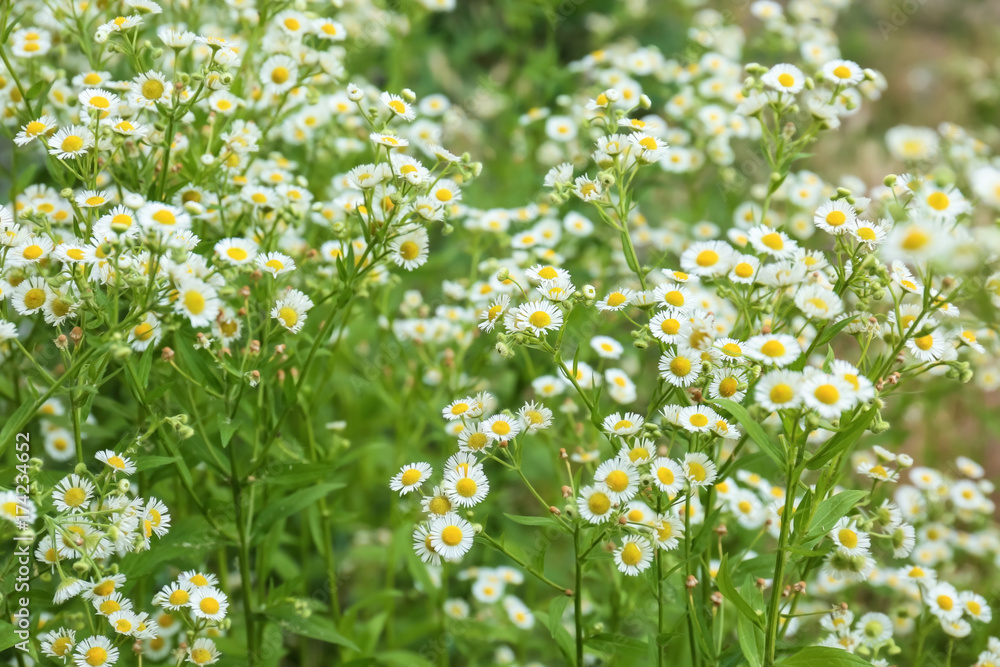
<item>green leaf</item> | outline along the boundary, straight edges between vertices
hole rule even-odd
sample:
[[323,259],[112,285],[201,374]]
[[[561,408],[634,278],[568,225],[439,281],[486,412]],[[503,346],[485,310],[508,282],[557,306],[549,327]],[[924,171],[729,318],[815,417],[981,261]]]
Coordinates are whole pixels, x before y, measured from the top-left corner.
[[734,604],[740,614],[748,619],[758,627],[763,628],[763,621],[754,608],[742,597],[733,584],[731,580],[728,565],[728,553],[721,560],[716,578],[716,583],[720,591],[724,597]]
[[144,456],[138,457],[136,463],[136,468],[138,472],[149,470],[175,463],[176,461],[175,457],[161,456]]
[[766,453],[780,466],[785,467],[785,453],[775,442],[770,439],[759,424],[754,420],[743,406],[733,401],[719,398],[705,402],[716,405],[730,414],[744,429],[747,434],[758,446],[762,451]]
[[239,424],[233,421],[231,421],[222,413],[218,413],[217,421],[220,432],[220,438],[222,447],[225,449],[228,445],[236,431],[238,430]]
[[826,499],[819,503],[803,544],[808,544],[830,531],[837,522],[843,517],[859,502],[868,496],[868,492],[863,490],[851,490],[838,493]]
[[505,514],[503,515],[518,524],[529,526],[539,526],[550,527],[554,525],[561,527],[551,516],[541,517],[517,515]]
[[18,635],[16,635],[14,626],[10,623],[5,621],[0,621],[0,652],[14,646],[18,643],[19,639]]
[[878,411],[871,405],[867,410],[858,415],[818,449],[815,453],[806,463],[806,467],[811,470],[815,470],[821,467],[841,453],[852,448],[875,418]]
[[813,646],[806,648],[792,656],[777,663],[780,667],[852,667],[861,666],[870,667],[871,663],[858,656],[837,648]]
[[266,615],[277,622],[285,629],[297,635],[332,644],[341,645],[358,652],[358,647],[349,639],[340,633],[330,620],[315,613],[303,617],[292,605],[281,605],[281,606],[265,610]]
[[254,541],[257,542],[265,537],[270,527],[276,522],[294,514],[298,513],[327,495],[336,489],[343,488],[346,484],[339,482],[329,482],[322,484],[302,489],[289,495],[272,501],[254,520]]
[[[740,615],[737,620],[738,638],[741,651],[750,667],[761,667],[763,660],[765,640],[763,630],[744,615]],[[747,576],[741,589],[741,595],[754,608],[763,608],[763,603],[761,593],[754,585],[754,580]],[[753,603],[759,601],[759,606]]]
[[535,616],[540,622],[548,627],[555,629],[553,637],[558,647],[566,660],[567,664],[573,664],[575,661],[575,646],[574,639],[565,628],[557,621],[552,621],[547,612],[541,611],[536,611]]
[[560,595],[553,598],[549,606],[548,619],[548,625],[549,631],[554,640],[557,636],[558,631],[562,626],[562,617],[570,601],[570,597],[565,595]]

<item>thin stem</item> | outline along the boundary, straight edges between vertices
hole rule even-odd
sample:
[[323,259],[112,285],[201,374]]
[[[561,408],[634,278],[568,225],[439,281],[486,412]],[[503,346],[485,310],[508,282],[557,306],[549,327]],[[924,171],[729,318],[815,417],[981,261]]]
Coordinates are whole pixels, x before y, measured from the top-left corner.
[[583,562],[580,553],[580,527],[576,526],[574,532],[575,576],[574,605],[575,636],[576,654],[576,663],[577,667],[582,667],[584,663],[584,634],[582,612],[582,596]]

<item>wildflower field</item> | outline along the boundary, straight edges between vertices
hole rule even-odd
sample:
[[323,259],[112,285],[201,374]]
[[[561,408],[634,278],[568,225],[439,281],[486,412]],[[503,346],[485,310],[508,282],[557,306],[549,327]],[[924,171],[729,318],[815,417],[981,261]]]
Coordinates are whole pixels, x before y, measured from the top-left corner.
[[0,0],[0,665],[307,667],[345,666],[1000,667],[1000,537],[992,479],[1000,473],[1000,6],[987,0],[490,0]]

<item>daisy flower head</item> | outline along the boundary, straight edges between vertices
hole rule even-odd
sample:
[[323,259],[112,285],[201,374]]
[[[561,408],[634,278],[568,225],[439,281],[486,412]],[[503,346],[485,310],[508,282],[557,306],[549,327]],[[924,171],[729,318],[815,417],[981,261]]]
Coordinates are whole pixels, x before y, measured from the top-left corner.
[[614,360],[620,358],[624,350],[623,346],[616,340],[608,336],[599,335],[601,336],[594,336],[590,341],[590,346],[600,357]]
[[713,371],[712,378],[708,387],[708,393],[711,398],[722,398],[740,402],[745,395],[746,391],[745,386],[747,382],[746,376],[743,371],[730,368],[724,368]]
[[473,408],[474,400],[470,397],[458,399],[450,403],[442,409],[442,416],[448,421],[460,419],[466,416],[471,416],[470,412]]
[[839,418],[843,411],[847,410],[854,406],[856,402],[854,387],[841,377],[821,372],[814,372],[806,375],[800,389],[801,395],[806,406],[814,410],[823,418],[832,420]]
[[693,307],[694,299],[690,290],[682,285],[672,284],[658,286],[654,291],[657,299],[667,307],[683,313],[688,311]]
[[201,586],[191,591],[190,607],[193,615],[198,618],[214,621],[220,621],[225,619],[229,604],[227,596],[220,590],[212,586]]
[[732,267],[727,276],[736,283],[745,284],[753,284],[756,275],[760,268],[760,261],[756,256],[741,254],[733,256]]
[[777,259],[788,259],[794,256],[798,248],[798,244],[783,232],[775,230],[763,225],[759,225],[747,231],[749,242],[758,253],[768,255]]
[[221,309],[221,302],[215,289],[207,283],[196,278],[186,277],[177,285],[174,312],[186,317],[194,328],[209,327]]
[[502,442],[512,439],[518,435],[522,428],[520,422],[516,419],[501,413],[485,419],[482,423],[482,429],[492,441]]
[[653,521],[651,526],[653,539],[658,547],[664,550],[671,550],[676,549],[679,545],[679,539],[684,535],[684,525],[678,517],[671,514],[659,514]]
[[432,475],[432,468],[428,463],[422,462],[414,462],[402,467],[400,471],[390,481],[390,489],[393,491],[398,491],[401,496],[416,490]]
[[693,405],[681,409],[677,415],[677,421],[680,426],[689,432],[698,433],[704,433],[709,431],[714,423],[722,418],[712,409],[704,405]]
[[562,310],[557,306],[547,301],[533,301],[521,305],[514,312],[514,320],[516,329],[520,331],[529,331],[536,335],[543,335],[552,330],[557,330],[562,327],[564,320]]
[[650,463],[650,473],[654,478],[654,483],[659,490],[671,496],[675,495],[680,492],[683,485],[684,473],[679,464],[672,459],[665,457],[657,457]]
[[637,432],[643,427],[644,421],[643,416],[630,412],[623,414],[617,412],[606,417],[603,422],[603,426],[608,433],[621,436],[626,436],[631,435]]
[[789,371],[773,371],[762,376],[755,387],[754,400],[767,410],[772,411],[794,408],[798,406],[802,400],[800,389],[802,382],[801,374]]
[[195,640],[192,645],[188,648],[188,659],[187,661],[195,665],[210,665],[216,663],[220,657],[220,653],[211,639],[202,637]]
[[119,656],[119,650],[113,646],[110,640],[100,635],[95,635],[82,640],[76,647],[74,654],[74,661],[78,667],[102,667],[114,665],[117,661]]
[[852,225],[857,219],[857,214],[853,206],[843,200],[839,200],[823,203],[815,212],[813,220],[816,227],[831,234],[839,234],[850,230]]
[[964,612],[964,607],[961,602],[959,594],[950,583],[941,582],[929,588],[924,598],[930,612],[941,620],[950,622],[959,620]]
[[69,629],[61,626],[59,629],[48,632],[39,637],[40,643],[40,647],[44,655],[55,658],[65,660],[70,657],[75,643],[75,630]]
[[834,525],[829,534],[830,538],[834,541],[837,549],[848,556],[862,556],[867,555],[871,544],[870,538],[867,533],[858,530],[854,520],[848,517],[843,517]]
[[136,464],[128,458],[117,454],[112,450],[102,450],[96,454],[95,458],[109,467],[113,473],[122,473],[126,475],[132,474],[136,472]]
[[613,513],[615,503],[613,503],[609,490],[602,484],[587,486],[580,489],[577,499],[577,507],[582,518],[592,524],[600,524],[610,519]]
[[153,603],[156,605],[172,611],[176,611],[187,607],[190,601],[192,587],[187,583],[178,581],[164,586],[156,594],[153,599]]
[[269,273],[275,278],[295,270],[296,265],[293,259],[287,255],[277,252],[271,252],[257,255],[255,261],[258,268]]
[[81,512],[86,510],[88,503],[93,496],[94,486],[89,480],[74,473],[63,478],[53,489],[52,496],[57,512]]
[[156,230],[162,232],[170,232],[189,229],[191,225],[191,216],[181,208],[173,205],[159,202],[150,202],[145,204],[135,213],[142,227],[148,230]]
[[797,94],[802,90],[805,84],[805,76],[802,71],[793,65],[782,63],[774,66],[766,73],[761,78],[762,83],[767,87],[773,90],[791,94]]
[[413,107],[400,96],[386,92],[382,92],[379,98],[382,104],[395,116],[403,119],[407,121],[413,121],[416,117],[416,113]]
[[704,276],[723,275],[729,272],[732,267],[736,254],[730,245],[722,241],[704,241],[693,244],[682,253],[680,260],[683,270],[696,276]]
[[797,340],[792,336],[785,334],[761,334],[752,337],[748,340],[744,349],[746,355],[766,365],[774,365],[780,367],[788,366],[792,363],[801,355],[802,351]]
[[98,117],[103,119],[116,112],[121,104],[120,98],[113,93],[102,89],[86,89],[79,93],[78,100],[81,106],[85,109],[98,112]]
[[717,476],[717,469],[715,463],[710,460],[706,454],[690,452],[684,456],[683,467],[684,475],[690,485],[696,487],[703,487],[710,486],[714,483]]
[[823,78],[832,83],[838,86],[854,86],[861,82],[864,78],[864,71],[858,64],[852,61],[839,59],[835,59],[828,62],[823,66],[822,71]]
[[939,330],[936,330],[929,333],[911,338],[906,341],[906,348],[912,356],[921,362],[928,363],[935,362],[941,360],[947,351],[951,349],[951,342],[948,336]]
[[155,345],[159,340],[162,332],[159,319],[153,312],[147,312],[136,325],[129,330],[128,341],[130,346],[137,351],[143,351],[151,345]]
[[216,254],[225,262],[237,266],[250,264],[256,257],[258,248],[255,242],[248,239],[236,237],[230,237],[222,239],[216,243],[214,249]]
[[442,488],[449,499],[453,504],[462,507],[472,507],[482,502],[488,494],[490,487],[489,482],[481,466],[464,464],[458,468],[449,470],[445,473],[442,483]]
[[532,401],[527,403],[518,410],[518,415],[527,433],[533,433],[548,428],[552,423],[553,414],[550,409],[538,403]]
[[57,128],[57,123],[55,119],[48,115],[43,115],[34,120],[30,121],[21,127],[20,131],[14,136],[14,143],[18,146],[24,146],[39,137],[43,137]]
[[409,232],[402,234],[394,238],[390,244],[391,258],[396,265],[410,271],[421,266],[426,263],[428,256],[428,238],[426,230],[421,226]]
[[621,503],[626,502],[635,496],[638,492],[639,472],[629,459],[619,457],[605,461],[599,465],[594,475],[595,482],[602,483],[609,498],[615,503]]
[[667,383],[677,387],[686,387],[694,384],[700,375],[701,369],[701,362],[698,357],[683,350],[675,352],[665,352],[659,359],[658,366],[661,376]]
[[298,290],[289,288],[276,301],[270,313],[271,317],[276,320],[286,329],[293,334],[299,332],[305,324],[308,312],[314,305],[311,299],[306,295]]
[[637,576],[649,567],[653,559],[653,547],[648,538],[632,535],[624,538],[621,547],[615,550],[614,555],[615,562],[620,572],[628,576]]
[[660,311],[652,317],[649,323],[650,332],[653,337],[665,343],[671,344],[677,341],[683,325],[687,320],[681,311],[669,307]]
[[266,93],[275,95],[279,95],[290,90],[296,85],[298,74],[298,66],[295,60],[286,55],[278,54],[270,57],[262,64],[260,76]]
[[84,156],[94,145],[94,135],[87,127],[73,125],[58,130],[47,141],[49,153],[62,160]]
[[434,517],[431,521],[429,526],[430,544],[434,552],[447,561],[457,561],[471,549],[475,532],[474,528],[470,523],[453,512],[449,512],[447,515]]

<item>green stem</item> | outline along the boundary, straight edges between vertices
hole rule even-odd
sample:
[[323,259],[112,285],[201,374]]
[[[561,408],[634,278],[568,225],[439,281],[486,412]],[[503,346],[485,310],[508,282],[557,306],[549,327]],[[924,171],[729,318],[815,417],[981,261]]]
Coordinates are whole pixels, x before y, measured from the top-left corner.
[[583,667],[584,661],[584,634],[582,612],[582,595],[583,563],[579,553],[580,541],[580,530],[578,525],[574,531],[575,575],[574,606],[576,659],[576,667]]

